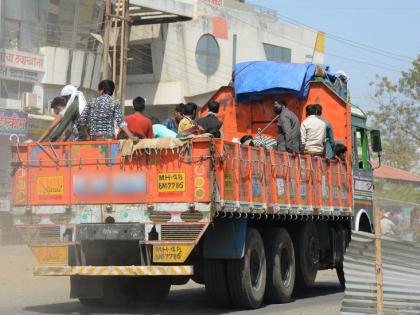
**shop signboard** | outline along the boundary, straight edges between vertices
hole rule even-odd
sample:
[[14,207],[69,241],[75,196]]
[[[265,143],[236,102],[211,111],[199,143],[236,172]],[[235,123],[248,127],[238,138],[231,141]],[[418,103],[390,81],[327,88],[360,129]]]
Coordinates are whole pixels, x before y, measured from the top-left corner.
[[45,72],[44,65],[44,56],[29,53],[20,51],[16,51],[5,49],[0,49],[0,65],[4,67],[19,69],[30,71],[39,72]]
[[6,111],[0,111],[0,135],[4,135],[8,136],[14,134],[21,136],[26,136],[28,127],[28,117],[27,113],[20,112]]

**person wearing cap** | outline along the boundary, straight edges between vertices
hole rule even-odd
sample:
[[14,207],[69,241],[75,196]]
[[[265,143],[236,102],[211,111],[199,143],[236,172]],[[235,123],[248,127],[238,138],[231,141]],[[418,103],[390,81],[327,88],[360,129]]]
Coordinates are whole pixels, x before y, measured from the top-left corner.
[[43,134],[38,141],[40,142],[48,139],[48,141],[65,141],[69,139],[74,140],[78,140],[77,122],[87,103],[82,92],[77,90],[77,88],[71,85],[66,85],[61,91],[60,95],[64,102],[64,107],[59,111],[52,107],[57,115],[51,126]]

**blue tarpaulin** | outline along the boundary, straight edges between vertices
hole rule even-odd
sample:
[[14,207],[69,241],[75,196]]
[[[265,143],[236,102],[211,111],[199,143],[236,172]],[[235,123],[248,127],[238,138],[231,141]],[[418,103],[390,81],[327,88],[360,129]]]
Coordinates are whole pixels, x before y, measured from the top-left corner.
[[309,90],[309,83],[315,72],[316,68],[316,64],[301,64],[283,63],[268,61],[256,61],[252,62],[245,62],[237,64],[235,68],[234,86],[237,102],[244,103],[262,99],[267,95],[273,95],[289,93],[294,95],[301,99],[306,98]]

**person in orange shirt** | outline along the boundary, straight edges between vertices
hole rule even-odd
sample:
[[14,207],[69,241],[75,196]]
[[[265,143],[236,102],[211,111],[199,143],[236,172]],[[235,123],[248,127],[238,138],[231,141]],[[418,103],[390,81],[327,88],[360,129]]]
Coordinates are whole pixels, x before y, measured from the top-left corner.
[[145,108],[145,99],[141,97],[136,97],[133,101],[133,105],[135,113],[125,116],[124,120],[127,122],[128,128],[132,133],[140,138],[154,138],[153,130],[152,125],[152,121],[147,117],[142,114]]

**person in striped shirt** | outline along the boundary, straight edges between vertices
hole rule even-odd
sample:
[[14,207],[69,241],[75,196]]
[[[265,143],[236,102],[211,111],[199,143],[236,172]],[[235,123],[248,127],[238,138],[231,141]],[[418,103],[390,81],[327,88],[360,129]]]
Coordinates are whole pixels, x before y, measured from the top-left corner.
[[272,138],[272,137],[260,134],[256,134],[258,135],[254,138],[250,135],[246,135],[241,138],[240,140],[241,144],[257,147],[262,147],[266,149],[267,150],[272,150],[276,148],[277,144],[277,143],[276,139]]

